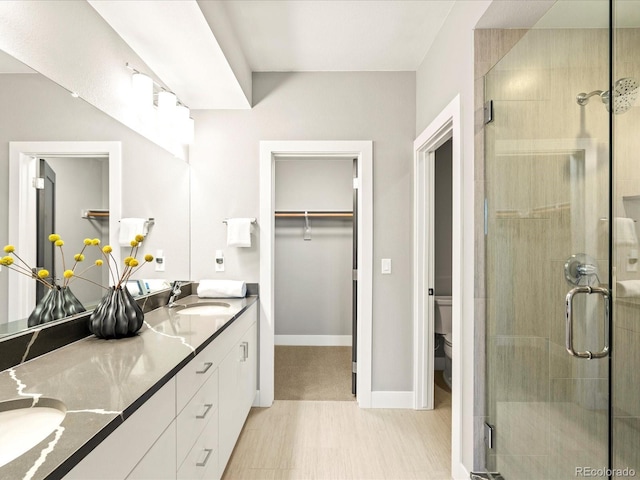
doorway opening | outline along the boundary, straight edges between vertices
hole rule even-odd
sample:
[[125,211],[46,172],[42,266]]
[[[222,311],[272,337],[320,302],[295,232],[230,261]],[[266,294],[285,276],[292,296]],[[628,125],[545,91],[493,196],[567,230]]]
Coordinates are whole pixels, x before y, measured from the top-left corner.
[[275,162],[275,400],[317,400],[354,401],[356,392],[356,347],[357,315],[356,306],[357,281],[352,274],[357,268],[357,197],[353,179],[357,177],[357,159],[349,157],[333,157],[278,158]]
[[[110,244],[117,244],[118,234],[118,222],[121,210],[121,142],[79,142],[63,141],[61,142],[10,142],[9,191],[10,204],[17,207],[10,209],[9,226],[9,236],[15,244],[23,259],[30,265],[37,265],[38,235],[37,192],[35,179],[40,173],[39,164],[41,159],[56,165],[58,170],[70,168],[75,172],[70,181],[73,186],[73,192],[86,188],[96,193],[99,189],[94,186],[99,182],[103,187],[100,201],[107,205],[109,215],[107,220],[100,220],[98,228],[104,232]],[[15,281],[9,282],[9,297],[22,300],[8,303],[8,319],[26,319],[35,306],[36,292],[35,282],[25,275],[17,275]],[[60,212],[56,213],[56,228],[64,228],[65,233],[75,221],[87,226],[94,220],[82,218],[84,209],[96,209],[97,205],[82,205],[75,201],[77,197],[69,199],[71,207],[59,208]],[[94,168],[85,175],[78,171],[76,162],[84,162],[87,167],[92,163]],[[90,236],[87,232],[77,232],[80,239]],[[69,226],[65,223],[67,219],[60,214],[69,215]],[[60,182],[62,175],[56,175],[56,183]],[[64,160],[68,160],[69,165],[64,166]],[[114,254],[119,258],[119,252],[114,250]]]
[[[414,409],[433,409],[435,388],[435,269],[435,163],[436,151],[446,143],[451,140],[451,285],[450,298],[451,338],[454,346],[451,350],[451,470],[453,478],[463,477],[466,471],[462,459],[467,444],[462,433],[473,431],[473,415],[463,415],[463,411],[473,412],[473,376],[467,373],[473,371],[473,327],[462,329],[464,315],[472,319],[473,307],[473,261],[465,259],[464,251],[469,249],[468,242],[473,239],[473,216],[472,199],[466,198],[463,192],[472,191],[472,185],[463,185],[467,180],[463,174],[461,122],[461,102],[458,94],[414,141],[414,370]],[[469,232],[463,240],[463,231]],[[467,208],[471,213],[463,215]]]
[[[261,143],[260,164],[260,227],[261,231],[260,252],[260,363],[259,390],[255,406],[269,407],[273,403],[275,386],[276,304],[276,165],[279,161],[292,158],[301,161],[315,161],[319,158],[328,159],[356,159],[358,172],[357,181],[352,181],[357,188],[354,195],[357,207],[357,218],[354,224],[357,249],[356,257],[358,269],[352,275],[355,280],[356,340],[357,373],[356,378],[357,400],[359,407],[371,408],[371,345],[372,309],[372,141],[266,141]],[[306,234],[314,235],[320,228],[312,226],[317,222],[326,220],[315,219],[307,226],[306,221],[302,226],[302,243]]]

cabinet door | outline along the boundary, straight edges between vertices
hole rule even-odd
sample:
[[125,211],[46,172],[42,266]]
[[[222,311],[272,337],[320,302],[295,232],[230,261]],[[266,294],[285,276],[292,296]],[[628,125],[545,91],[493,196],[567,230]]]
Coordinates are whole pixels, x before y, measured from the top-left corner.
[[[81,480],[110,480],[126,478],[175,418],[175,379],[172,378],[144,404],[128,418],[101,443],[72,469],[64,478],[68,480],[74,479]],[[175,472],[175,449],[172,456],[173,466]]]
[[138,464],[127,478],[127,480],[176,480],[176,423],[174,420]]
[[235,445],[255,397],[256,393],[257,351],[257,327],[255,319],[257,318],[257,308],[255,304],[244,314],[253,316],[253,321],[240,339],[230,351],[219,366],[219,476],[221,476]]

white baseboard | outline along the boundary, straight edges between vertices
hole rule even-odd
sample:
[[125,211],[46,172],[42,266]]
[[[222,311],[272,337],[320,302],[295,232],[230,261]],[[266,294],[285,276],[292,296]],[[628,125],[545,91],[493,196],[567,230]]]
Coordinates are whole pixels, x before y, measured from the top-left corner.
[[414,409],[414,391],[371,391],[371,408],[384,408],[407,409]]
[[290,346],[352,346],[352,335],[275,335],[275,345]]

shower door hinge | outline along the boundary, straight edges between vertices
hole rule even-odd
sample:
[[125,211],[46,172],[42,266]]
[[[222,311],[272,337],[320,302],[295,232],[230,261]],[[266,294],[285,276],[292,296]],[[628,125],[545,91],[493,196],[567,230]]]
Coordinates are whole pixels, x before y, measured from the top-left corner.
[[494,119],[493,100],[490,100],[484,104],[484,123],[485,125],[492,122]]
[[357,374],[357,362],[352,362],[352,373]]
[[356,177],[354,177],[353,180],[353,189],[356,190],[359,188],[359,179]]
[[352,279],[353,281],[357,281],[358,279],[358,271],[357,269],[353,269],[352,272]]
[[489,450],[494,448],[494,427],[488,423],[484,423],[484,438],[486,446]]
[[34,177],[32,180],[32,184],[33,188],[38,189],[36,190],[44,189],[45,185],[45,179],[41,177]]

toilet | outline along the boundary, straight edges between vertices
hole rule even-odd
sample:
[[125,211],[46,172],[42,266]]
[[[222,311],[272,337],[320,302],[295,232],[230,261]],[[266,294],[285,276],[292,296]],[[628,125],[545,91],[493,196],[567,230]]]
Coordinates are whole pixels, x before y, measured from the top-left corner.
[[452,351],[452,323],[451,296],[435,296],[435,333],[443,335],[444,341],[445,365],[444,373],[443,377],[450,389],[451,387],[451,373],[452,369],[451,365]]

